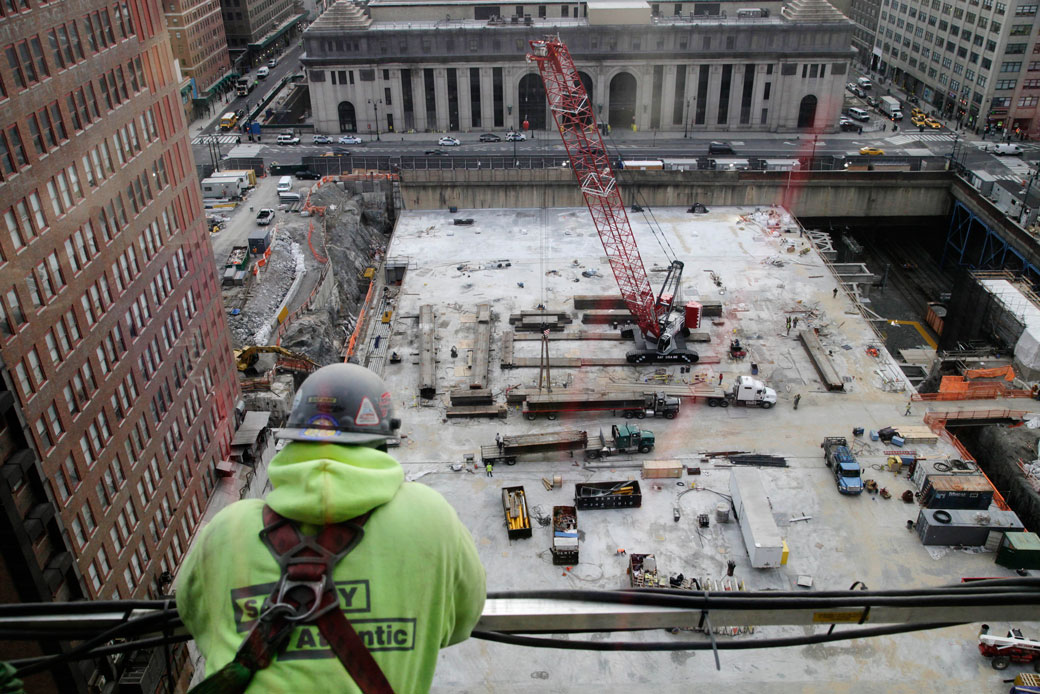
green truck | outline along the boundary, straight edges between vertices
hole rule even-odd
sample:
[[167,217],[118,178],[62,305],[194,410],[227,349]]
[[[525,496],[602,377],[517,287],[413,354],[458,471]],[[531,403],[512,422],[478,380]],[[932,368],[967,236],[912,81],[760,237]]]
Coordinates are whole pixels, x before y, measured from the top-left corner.
[[609,438],[600,430],[598,438],[590,440],[586,449],[586,457],[591,458],[605,457],[619,453],[626,453],[630,451],[637,451],[641,453],[649,453],[655,446],[655,436],[653,432],[646,430],[641,430],[637,425],[630,423],[623,424],[611,426],[611,433]]

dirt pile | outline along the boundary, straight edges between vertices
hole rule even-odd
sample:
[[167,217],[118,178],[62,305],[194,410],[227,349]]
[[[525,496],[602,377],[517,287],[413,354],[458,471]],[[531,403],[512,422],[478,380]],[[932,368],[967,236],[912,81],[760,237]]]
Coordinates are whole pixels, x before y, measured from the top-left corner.
[[958,428],[957,436],[977,460],[998,490],[1003,494],[1011,509],[1017,513],[1026,527],[1034,529],[1040,526],[1040,496],[1027,479],[1018,464],[1019,459],[1028,464],[1037,458],[1040,430],[1023,427],[1011,428],[994,426]]

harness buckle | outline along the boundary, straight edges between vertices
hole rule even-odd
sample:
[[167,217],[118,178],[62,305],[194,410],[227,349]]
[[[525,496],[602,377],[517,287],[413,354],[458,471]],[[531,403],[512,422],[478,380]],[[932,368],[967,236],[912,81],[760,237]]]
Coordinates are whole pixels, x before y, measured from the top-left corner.
[[[312,617],[317,615],[322,606],[326,585],[326,579],[314,581],[293,581],[283,577],[278,588],[277,596],[273,602],[269,601],[260,618],[273,616],[277,613],[285,613],[284,619],[289,622],[295,622],[306,621]],[[302,599],[297,606],[288,601],[289,593],[297,588],[304,588],[311,596],[311,601],[308,607]]]

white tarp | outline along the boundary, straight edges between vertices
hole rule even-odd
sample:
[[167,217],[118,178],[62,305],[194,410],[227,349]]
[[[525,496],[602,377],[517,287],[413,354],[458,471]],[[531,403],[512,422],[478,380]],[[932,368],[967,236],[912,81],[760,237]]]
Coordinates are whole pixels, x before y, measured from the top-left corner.
[[1021,291],[1010,282],[1002,279],[981,280],[982,286],[1008,311],[1024,324],[1025,328],[1014,347],[1014,355],[1017,362],[1027,369],[1040,369],[1040,309]]

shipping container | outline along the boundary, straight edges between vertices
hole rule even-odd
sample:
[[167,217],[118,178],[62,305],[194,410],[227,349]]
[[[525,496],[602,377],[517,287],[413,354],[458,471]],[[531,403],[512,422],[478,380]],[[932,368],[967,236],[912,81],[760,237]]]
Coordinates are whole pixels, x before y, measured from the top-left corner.
[[1040,569],[1040,539],[1035,532],[1007,532],[1002,539],[997,551],[996,564],[1011,569]]
[[650,460],[644,462],[642,468],[642,479],[682,478],[683,466],[679,460]]
[[947,312],[946,306],[937,302],[928,302],[928,310],[926,314],[926,321],[936,334],[941,336],[945,319]]
[[927,477],[922,488],[922,498],[926,507],[932,509],[952,509],[985,510],[991,506],[994,490],[989,481],[982,475],[961,475],[937,474]]
[[268,227],[263,229],[259,229],[250,234],[248,238],[248,245],[252,254],[257,255],[263,255],[271,245],[271,229]]
[[1001,510],[986,511],[955,509],[926,509],[920,510],[916,523],[919,538],[924,545],[944,545],[981,546],[986,544],[991,532],[1015,532],[1023,530],[1023,525],[1015,513]]
[[640,486],[636,480],[589,483],[576,483],[575,488],[575,505],[578,510],[597,509],[629,508],[641,506],[641,495]]
[[772,514],[768,499],[765,493],[760,471],[753,468],[731,470],[730,490],[733,504],[733,509],[740,526],[752,567],[757,568],[776,568],[782,565],[784,545]]
[[978,475],[978,469],[976,464],[970,461],[963,461],[955,459],[947,460],[935,459],[937,460],[916,460],[912,462],[911,481],[918,490],[922,490],[928,477],[934,475]]

